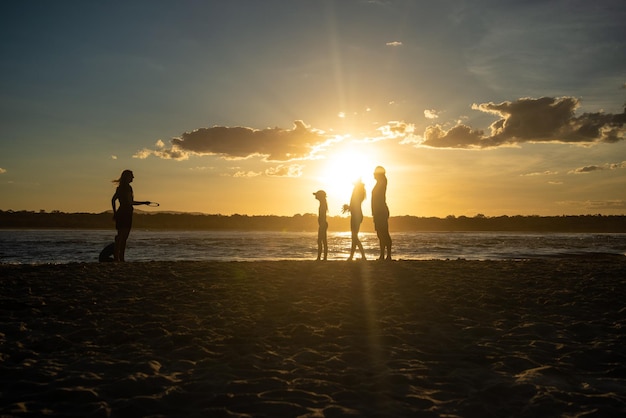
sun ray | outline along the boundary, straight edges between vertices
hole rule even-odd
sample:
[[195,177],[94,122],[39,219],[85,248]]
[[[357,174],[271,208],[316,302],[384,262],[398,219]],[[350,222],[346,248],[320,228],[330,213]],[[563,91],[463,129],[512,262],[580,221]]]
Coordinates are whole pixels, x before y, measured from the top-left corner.
[[366,187],[366,190],[370,190],[373,186],[374,182],[372,173],[376,165],[374,157],[364,149],[358,147],[352,143],[343,146],[337,149],[332,151],[321,166],[321,171],[319,177],[321,187],[327,192],[329,203],[329,211],[332,213],[339,213],[342,204],[347,203],[350,198],[354,184],[358,180],[362,180]]

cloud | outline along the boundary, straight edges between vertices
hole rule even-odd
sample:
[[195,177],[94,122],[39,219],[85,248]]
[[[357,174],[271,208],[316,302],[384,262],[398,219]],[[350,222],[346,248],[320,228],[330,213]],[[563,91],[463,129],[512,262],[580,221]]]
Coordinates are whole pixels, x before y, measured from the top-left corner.
[[232,176],[236,178],[247,178],[263,176],[264,175],[270,177],[301,177],[304,166],[297,164],[280,164],[280,165],[266,169],[265,171],[246,171],[242,170],[238,167],[232,167],[237,170]]
[[209,166],[198,166],[194,167],[188,169],[191,171],[198,172],[203,172],[215,170],[215,167]]
[[7,172],[7,170],[3,168],[0,168],[0,174],[3,174]]
[[439,116],[437,111],[433,109],[428,109],[424,110],[424,116],[428,119],[437,119]]
[[231,127],[217,126],[209,128],[200,128],[171,139],[169,148],[160,140],[155,144],[156,149],[144,149],[137,152],[133,157],[143,159],[152,155],[164,159],[186,160],[191,155],[215,155],[227,159],[243,159],[255,156],[264,156],[266,161],[290,161],[311,158],[315,150],[329,140],[322,132],[312,129],[298,119],[292,129],[270,128],[261,130],[244,127]]
[[622,200],[608,200],[604,201],[589,201],[585,202],[585,206],[591,209],[598,210],[603,209],[618,210],[622,210],[626,209],[626,201]]
[[480,147],[480,145],[484,140],[484,131],[480,130],[473,130],[469,127],[465,125],[458,125],[446,132],[440,125],[436,125],[426,128],[422,142],[423,145],[438,148],[473,148]]
[[604,169],[603,167],[595,165],[590,165],[592,166],[587,166],[578,168],[570,171],[569,173],[574,174],[581,174],[588,173],[596,171],[600,171]]
[[603,210],[622,210],[626,209],[626,201],[624,200],[614,199],[616,200],[598,200],[576,201],[562,201],[556,202],[560,205],[580,208],[584,208],[590,211]]
[[387,41],[386,46],[398,47],[403,45],[403,43],[399,41],[394,41],[390,42],[388,42]]
[[611,169],[617,169],[626,168],[626,161],[624,161],[620,163],[614,163],[608,164],[608,168]]
[[618,163],[608,163],[601,165],[593,165],[581,167],[570,171],[568,174],[584,174],[597,171],[608,170],[614,170],[619,169],[626,168],[626,161]]
[[257,177],[262,175],[262,173],[261,172],[247,171],[239,171],[235,173],[234,172],[233,177],[240,178],[244,178]]
[[186,160],[189,158],[190,153],[181,150],[173,146],[172,148],[168,149],[158,149],[154,150],[146,148],[143,149],[134,154],[133,158],[145,159],[152,155],[163,159]]
[[439,125],[427,127],[420,145],[436,148],[490,148],[515,145],[522,143],[555,142],[559,143],[588,144],[601,142],[615,143],[625,139],[624,123],[626,122],[626,111],[621,114],[587,113],[577,117],[574,113],[580,103],[577,99],[570,97],[554,98],[545,97],[537,99],[525,98],[496,104],[486,103],[472,105],[472,109],[496,115],[501,117],[490,126],[490,134],[486,135],[484,131],[460,124],[448,130]]
[[390,121],[385,125],[378,127],[377,130],[381,133],[382,139],[403,138],[408,141],[413,135],[416,127],[412,124],[400,121]]
[[275,167],[270,168],[265,171],[265,175],[273,177],[301,177],[302,173],[303,166],[298,164],[291,164],[289,165],[279,165]]
[[539,172],[533,172],[525,174],[520,175],[526,177],[539,176],[543,176],[554,175],[558,174],[558,172],[546,170],[547,171]]

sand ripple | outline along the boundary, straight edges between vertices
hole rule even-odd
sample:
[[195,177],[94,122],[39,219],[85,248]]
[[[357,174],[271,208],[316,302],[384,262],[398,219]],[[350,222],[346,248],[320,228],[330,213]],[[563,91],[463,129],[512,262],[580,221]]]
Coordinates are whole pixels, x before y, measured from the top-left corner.
[[372,262],[188,262],[22,266],[0,265],[0,415],[4,417],[51,416],[134,417],[139,416],[292,417],[400,416],[449,417],[622,416],[626,411],[626,260],[616,258],[509,261],[421,261],[382,263]]

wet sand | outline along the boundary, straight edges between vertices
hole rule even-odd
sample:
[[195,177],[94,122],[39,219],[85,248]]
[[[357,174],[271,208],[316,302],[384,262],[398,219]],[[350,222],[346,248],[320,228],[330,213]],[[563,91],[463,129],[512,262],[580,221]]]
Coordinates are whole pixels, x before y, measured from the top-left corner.
[[470,261],[318,262],[310,261],[101,263],[28,266],[0,265],[0,417],[51,416],[135,417],[141,416],[212,417],[410,417],[537,417],[616,417],[626,414],[626,257],[597,256],[513,261]]

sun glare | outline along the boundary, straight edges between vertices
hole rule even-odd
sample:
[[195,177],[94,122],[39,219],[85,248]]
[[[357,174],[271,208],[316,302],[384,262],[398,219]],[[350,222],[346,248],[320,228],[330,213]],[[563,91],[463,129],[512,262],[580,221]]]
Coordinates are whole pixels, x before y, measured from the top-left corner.
[[360,151],[355,151],[348,149],[344,149],[333,153],[322,166],[320,176],[321,186],[327,193],[329,201],[329,209],[331,213],[338,214],[342,204],[349,202],[353,187],[355,182],[360,179],[365,185],[368,191],[368,195],[374,183],[373,176],[373,172],[376,165],[375,160],[369,155]]

